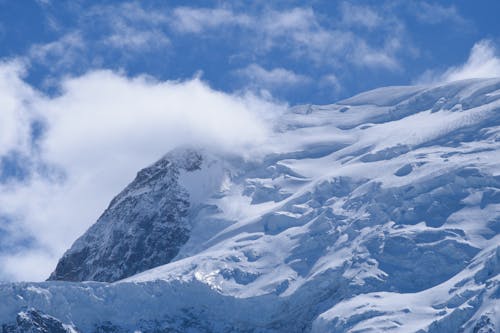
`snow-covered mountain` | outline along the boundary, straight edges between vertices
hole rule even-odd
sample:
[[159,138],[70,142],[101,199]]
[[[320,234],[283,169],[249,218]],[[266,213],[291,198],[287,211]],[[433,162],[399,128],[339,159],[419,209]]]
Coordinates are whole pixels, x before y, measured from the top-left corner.
[[486,333],[500,331],[500,79],[462,81],[443,85],[380,88],[328,106],[296,106],[280,117],[267,144],[239,154],[196,148],[179,148],[139,173],[134,181],[112,201],[104,215],[64,254],[50,280],[93,281],[107,282],[73,282],[13,283],[0,285],[0,320],[4,332],[51,332],[50,326],[70,332],[454,332]]
[[179,172],[190,172],[200,169],[202,161],[201,156],[194,151],[186,151],[178,156],[172,153],[152,166],[140,171],[134,181],[110,203],[109,207],[99,219],[72,247],[61,259],[50,279],[54,280],[81,281],[86,280],[112,282],[169,262],[176,256],[180,248],[189,239],[189,225],[187,218],[189,204],[189,196],[185,188],[178,184]]

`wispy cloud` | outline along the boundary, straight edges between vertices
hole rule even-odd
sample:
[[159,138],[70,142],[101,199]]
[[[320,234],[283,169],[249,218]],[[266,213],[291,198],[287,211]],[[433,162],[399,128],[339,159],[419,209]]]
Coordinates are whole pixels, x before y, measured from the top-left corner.
[[475,44],[471,50],[468,60],[463,65],[450,68],[441,76],[444,81],[451,81],[472,78],[483,78],[500,77],[500,58],[493,42],[489,40],[482,40]]
[[40,4],[42,6],[46,6],[51,4],[51,0],[36,0],[36,2]]
[[[32,45],[27,56],[31,62],[44,65],[54,74],[62,71],[66,72],[78,67],[80,73],[89,68],[98,67],[102,64],[102,56],[116,52],[122,57],[129,58],[131,54],[148,52],[170,46],[170,41],[166,31],[168,19],[166,13],[159,13],[155,11],[148,11],[137,2],[127,2],[117,5],[96,5],[84,11],[80,7],[75,25],[70,29],[65,29],[58,23],[53,23],[59,26],[56,30],[66,31],[59,38],[47,43]],[[52,16],[48,15],[46,20],[53,20]]]
[[342,90],[342,86],[340,81],[336,75],[334,74],[328,74],[323,76],[322,76],[319,82],[320,85],[329,89],[333,90],[333,92],[337,92]]
[[[292,57],[303,59],[309,59],[320,65],[339,65],[347,63],[357,66],[373,68],[398,69],[397,53],[403,50],[402,31],[395,20],[385,19],[372,8],[365,6],[356,6],[345,3],[341,5],[341,16],[337,23],[333,21],[323,22],[311,7],[298,7],[279,10],[268,9],[251,15],[238,13],[229,8],[195,8],[183,7],[175,9],[171,25],[180,33],[187,33],[208,34],[229,25],[237,26],[243,29],[242,33],[249,42],[248,47],[260,54],[265,54],[277,49],[289,52]],[[372,43],[367,36],[363,36],[350,29],[353,26],[362,26],[371,29],[379,28],[384,30],[385,41]],[[397,39],[399,43],[392,43]]]
[[[221,48],[220,52],[231,64],[225,74],[234,73],[234,68],[246,68],[254,63],[271,64],[277,67],[307,67],[315,72],[321,68],[326,72],[336,72],[338,82],[344,80],[348,71],[360,69],[374,71],[401,72],[405,57],[412,57],[416,48],[411,42],[405,26],[395,13],[396,9],[388,5],[374,6],[359,3],[339,2],[335,13],[328,17],[313,6],[256,5],[249,7],[231,3],[209,7],[193,7],[183,6],[171,8],[165,5],[153,5],[148,2],[126,2],[116,4],[77,6],[75,24],[69,29],[62,25],[59,38],[51,42],[34,46],[30,53],[31,61],[44,65],[55,77],[63,69],[70,72],[83,73],[87,69],[107,67],[128,69],[126,64],[131,63],[142,65],[157,61],[143,61],[145,57],[155,55],[165,57],[165,63],[180,55],[174,53],[180,49],[186,52],[185,45],[186,38],[195,46],[193,53],[209,50],[214,45]],[[265,79],[262,72],[255,72],[253,82],[260,81],[268,90],[271,79]],[[281,65],[265,60],[274,57],[282,58],[287,65]],[[284,86],[281,82],[275,81],[277,86]],[[194,71],[207,68],[193,68]],[[193,56],[190,52],[188,59]]]
[[137,51],[143,51],[148,49],[164,47],[169,45],[170,41],[163,31],[156,29],[146,30],[137,29],[124,25],[120,28],[117,27],[113,33],[104,40],[104,43],[116,48]]
[[23,65],[20,61],[0,62],[0,98],[2,106],[0,113],[0,158],[11,152],[26,150],[29,146],[30,139],[29,138],[31,129],[30,124],[32,116],[27,110],[36,95],[35,91],[30,87],[25,85],[21,78],[24,74],[25,69]]
[[254,23],[252,18],[245,14],[237,14],[230,9],[220,8],[202,8],[178,7],[173,10],[172,18],[170,24],[173,29],[178,31],[192,33],[200,33],[210,29],[233,25],[240,26],[249,26]]
[[104,29],[104,33],[101,41],[104,45],[129,51],[143,51],[160,47],[167,46],[170,42],[164,28],[169,20],[166,14],[160,11],[152,10],[148,11],[136,2],[128,2],[115,6],[95,6],[89,12],[85,21],[90,21],[98,20]]
[[340,7],[341,11],[342,22],[347,25],[352,26],[359,26],[367,28],[372,29],[379,26],[384,23],[384,21],[380,14],[370,7],[365,5],[356,5],[351,3],[343,2]]
[[61,70],[72,65],[77,61],[82,59],[82,55],[85,51],[86,46],[84,40],[79,32],[73,32],[64,35],[58,40],[44,44],[37,44],[31,47],[29,53],[29,58],[34,61],[50,66],[53,70]]
[[266,89],[271,90],[294,87],[312,82],[310,78],[304,75],[298,74],[290,70],[283,68],[274,68],[269,70],[264,68],[257,64],[250,64],[250,65],[242,69],[236,71],[236,74],[244,79],[247,83],[247,87],[255,87],[259,89]]
[[417,82],[421,82],[425,83],[432,82],[447,82],[459,80],[478,78],[487,78],[500,77],[500,56],[494,43],[490,40],[482,40],[473,45],[468,58],[465,63],[457,66],[453,66],[444,71],[430,70],[417,79]]
[[448,6],[444,6],[436,3],[430,3],[423,1],[425,2],[419,2],[413,3],[413,7],[412,9],[416,17],[420,22],[428,24],[439,24],[447,22],[453,23],[457,25],[465,25],[469,23],[459,12],[456,7],[452,5]]

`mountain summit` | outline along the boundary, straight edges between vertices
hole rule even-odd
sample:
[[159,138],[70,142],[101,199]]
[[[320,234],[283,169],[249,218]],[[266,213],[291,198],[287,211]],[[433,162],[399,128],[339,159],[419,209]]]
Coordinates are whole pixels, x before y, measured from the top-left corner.
[[138,174],[135,180],[112,201],[102,216],[63,256],[49,280],[82,281],[78,283],[57,282],[0,284],[0,319],[5,333],[49,322],[70,332],[270,332],[497,332],[500,322],[500,79],[462,81],[432,86],[378,88],[328,106],[309,105],[293,107],[276,121],[274,133],[265,145],[241,155],[208,149],[178,148]]

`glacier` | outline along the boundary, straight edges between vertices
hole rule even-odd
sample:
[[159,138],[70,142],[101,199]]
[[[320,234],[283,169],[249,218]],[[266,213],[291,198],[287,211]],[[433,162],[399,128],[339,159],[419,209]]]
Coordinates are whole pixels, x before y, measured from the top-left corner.
[[0,285],[0,324],[3,332],[440,332],[492,333],[500,328],[500,79],[475,79],[442,84],[378,88],[330,105],[305,105],[292,107],[275,121],[273,133],[265,144],[236,153],[204,147],[179,147],[145,169],[114,199],[98,221],[65,253],[47,282],[4,283]]

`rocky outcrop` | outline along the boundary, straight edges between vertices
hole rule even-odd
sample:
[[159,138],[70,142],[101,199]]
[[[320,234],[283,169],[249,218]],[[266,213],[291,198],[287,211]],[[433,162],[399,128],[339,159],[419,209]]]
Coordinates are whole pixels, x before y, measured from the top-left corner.
[[32,308],[18,313],[16,317],[15,323],[9,324],[3,324],[1,333],[79,333],[76,329],[70,325],[66,325],[57,319]]
[[110,282],[125,278],[139,272],[167,263],[176,256],[180,247],[189,239],[189,226],[187,222],[187,216],[190,205],[188,192],[178,182],[179,172],[192,172],[200,167],[202,156],[194,150],[188,149],[169,154],[149,167],[139,171],[134,181],[112,200],[109,206],[95,224],[81,237],[73,245],[60,260],[49,280],[84,281],[88,280]]

